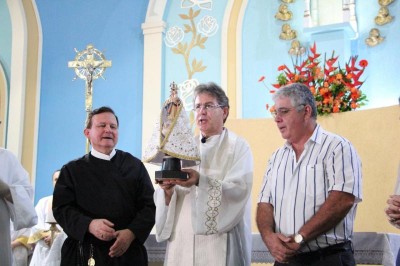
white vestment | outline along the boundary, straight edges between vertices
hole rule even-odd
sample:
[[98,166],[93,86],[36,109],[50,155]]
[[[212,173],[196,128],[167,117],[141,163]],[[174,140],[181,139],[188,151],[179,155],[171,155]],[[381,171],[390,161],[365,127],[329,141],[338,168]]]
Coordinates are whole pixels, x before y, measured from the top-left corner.
[[38,221],[37,225],[32,228],[32,232],[30,240],[31,242],[36,243],[36,245],[31,259],[30,266],[59,266],[61,262],[61,248],[66,236],[61,227],[57,224],[57,230],[60,231],[56,233],[51,247],[46,244],[43,238],[46,235],[50,235],[50,224],[46,222],[51,211],[52,206],[52,202],[53,196],[48,196],[39,200],[35,208],[38,216]]
[[251,226],[251,193],[253,174],[253,161],[251,151],[246,141],[224,128],[221,135],[213,136],[200,145],[201,162],[199,168],[200,176],[199,185],[187,189],[176,185],[169,206],[165,205],[164,191],[160,188],[157,189],[154,196],[156,205],[156,239],[160,242],[168,239],[167,250],[164,265],[183,266],[226,266],[247,266],[251,264],[251,243],[252,239]]
[[1,181],[8,185],[13,202],[10,202],[2,197],[0,199],[0,265],[7,266],[11,265],[12,260],[10,230],[10,218],[13,223],[15,231],[24,228],[29,228],[36,224],[37,218],[33,205],[33,189],[29,182],[28,174],[18,161],[16,157],[10,152],[0,147],[0,177]]
[[28,259],[32,252],[31,246],[27,244],[30,233],[30,229],[29,228],[25,228],[15,231],[12,223],[11,222],[10,230],[11,242],[12,242],[16,241],[22,244],[17,246],[12,249],[13,261],[13,266],[24,266],[28,265]]

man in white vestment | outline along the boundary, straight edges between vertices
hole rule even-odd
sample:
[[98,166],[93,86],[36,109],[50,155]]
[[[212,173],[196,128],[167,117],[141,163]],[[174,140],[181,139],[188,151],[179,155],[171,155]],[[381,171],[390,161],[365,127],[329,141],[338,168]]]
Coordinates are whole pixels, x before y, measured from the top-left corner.
[[197,85],[194,95],[194,107],[196,123],[201,133],[197,139],[201,157],[201,162],[197,170],[191,169],[181,169],[189,175],[187,180],[164,180],[156,191],[154,196],[156,204],[156,235],[157,241],[168,240],[167,249],[164,265],[185,266],[195,265],[204,266],[222,266],[226,265],[233,266],[251,265],[251,193],[253,174],[253,160],[250,148],[246,141],[223,126],[229,114],[229,100],[223,90],[217,85],[213,83]]
[[[56,225],[57,229],[53,236],[54,239],[51,238],[50,224],[50,220],[55,222],[54,217],[52,214],[52,206],[53,196],[52,195],[41,198],[38,202],[35,208],[38,218],[38,223],[31,230],[31,235],[28,243],[34,243],[35,247],[30,264],[30,266],[59,266],[61,262],[61,248],[66,236],[62,229],[58,224]],[[54,187],[61,172],[57,169],[52,176],[53,187]]]
[[10,218],[14,226],[13,230],[19,230],[23,228],[29,228],[37,223],[37,218],[32,199],[33,199],[33,189],[29,182],[28,174],[13,154],[7,150],[0,148],[0,230],[0,266],[8,266],[12,264],[11,240],[10,231]]

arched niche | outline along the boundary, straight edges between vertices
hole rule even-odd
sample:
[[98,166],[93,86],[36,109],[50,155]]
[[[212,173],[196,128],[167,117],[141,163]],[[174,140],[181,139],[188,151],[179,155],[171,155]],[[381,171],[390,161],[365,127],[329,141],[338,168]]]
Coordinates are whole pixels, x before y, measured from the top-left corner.
[[304,24],[305,28],[310,28],[322,26],[326,26],[338,24],[350,24],[354,32],[357,32],[357,23],[355,9],[355,0],[305,0]]

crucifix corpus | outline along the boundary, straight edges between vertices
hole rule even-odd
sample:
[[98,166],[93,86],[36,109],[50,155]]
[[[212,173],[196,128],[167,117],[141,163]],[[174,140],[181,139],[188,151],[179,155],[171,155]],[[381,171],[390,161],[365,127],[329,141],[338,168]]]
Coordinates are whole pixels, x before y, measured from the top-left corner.
[[[85,80],[85,101],[86,119],[85,124],[86,126],[89,114],[92,110],[93,80],[97,79],[100,77],[104,79],[103,74],[106,69],[112,66],[112,61],[106,60],[102,52],[95,48],[92,44],[88,44],[85,50],[79,51],[75,48],[76,55],[73,61],[68,61],[68,67],[74,69],[76,75],[74,79],[75,80],[78,78]],[[89,141],[87,138],[86,145],[86,152],[89,153]]]

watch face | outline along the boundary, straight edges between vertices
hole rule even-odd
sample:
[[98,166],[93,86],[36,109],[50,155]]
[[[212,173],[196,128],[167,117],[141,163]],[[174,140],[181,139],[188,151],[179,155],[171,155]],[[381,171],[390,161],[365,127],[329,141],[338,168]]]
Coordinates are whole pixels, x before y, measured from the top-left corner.
[[299,244],[303,242],[303,236],[300,234],[296,234],[294,238],[295,242]]

